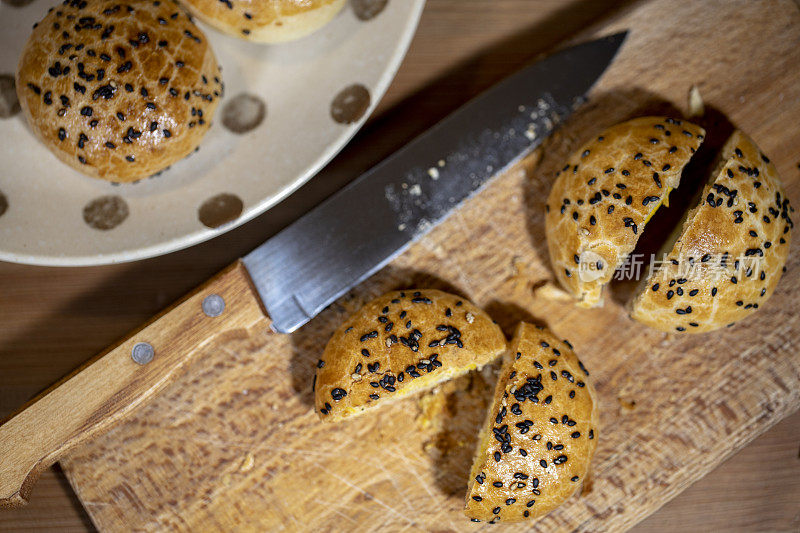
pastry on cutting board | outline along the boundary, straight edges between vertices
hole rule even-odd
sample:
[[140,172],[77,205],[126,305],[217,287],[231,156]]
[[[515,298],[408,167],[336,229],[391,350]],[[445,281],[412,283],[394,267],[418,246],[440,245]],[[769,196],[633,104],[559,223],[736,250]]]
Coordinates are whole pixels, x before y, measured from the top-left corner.
[[596,396],[587,371],[567,341],[562,341],[548,330],[521,322],[506,353],[495,390],[494,400],[481,433],[469,480],[465,509],[466,515],[474,521],[513,522],[541,517],[560,505],[576,491],[586,477],[597,444],[598,430],[598,412]]
[[714,174],[703,190],[700,203],[686,214],[677,234],[663,248],[669,251],[667,258],[649,278],[634,300],[631,311],[632,318],[654,328],[669,332],[705,332],[731,325],[757,311],[773,293],[784,271],[789,251],[793,224],[791,217],[792,209],[775,167],[748,136],[737,130],[726,142]]
[[612,126],[574,152],[559,171],[546,204],[546,233],[552,266],[557,279],[582,308],[602,305],[602,290],[635,247],[647,223],[658,208],[668,201],[668,194],[679,185],[682,170],[704,139],[705,130],[693,124],[664,117],[641,117]]
[[314,384],[316,410],[323,421],[335,421],[362,413],[366,410],[426,389],[489,363],[505,350],[506,340],[501,330],[485,312],[463,298],[437,290],[428,289],[390,292],[368,303],[343,323],[334,333],[318,362]]

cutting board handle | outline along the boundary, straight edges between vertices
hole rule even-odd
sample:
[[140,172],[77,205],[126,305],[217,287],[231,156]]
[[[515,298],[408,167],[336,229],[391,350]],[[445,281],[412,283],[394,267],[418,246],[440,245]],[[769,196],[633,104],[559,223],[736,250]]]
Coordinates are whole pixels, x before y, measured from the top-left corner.
[[232,265],[134,332],[119,344],[94,358],[11,415],[0,427],[0,507],[15,507],[26,503],[33,485],[41,472],[70,449],[108,429],[145,402],[181,372],[198,349],[223,332],[253,327],[261,323],[268,328],[269,322],[247,272],[240,260]]

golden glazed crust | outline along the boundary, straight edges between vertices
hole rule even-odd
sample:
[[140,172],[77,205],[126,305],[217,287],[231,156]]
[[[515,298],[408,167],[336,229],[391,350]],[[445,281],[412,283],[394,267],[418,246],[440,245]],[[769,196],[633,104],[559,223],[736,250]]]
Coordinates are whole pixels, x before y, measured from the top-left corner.
[[52,9],[34,29],[21,56],[16,77],[17,89],[21,106],[34,133],[59,159],[87,175],[117,182],[135,181],[160,171],[194,151],[207,131],[223,89],[215,57],[203,34],[174,1],[110,0],[69,0]]
[[717,176],[704,188],[701,204],[689,213],[679,236],[664,265],[649,278],[645,289],[637,297],[632,308],[633,318],[652,327],[669,332],[706,332],[731,324],[755,312],[772,294],[783,272],[790,246],[792,222],[790,216],[791,208],[775,167],[760,151],[750,138],[737,130],[728,141],[722,151],[724,165]]
[[602,304],[602,287],[611,280],[614,272],[634,249],[646,223],[666,198],[670,190],[678,186],[682,170],[704,138],[705,130],[692,124],[664,117],[641,117],[613,126],[575,152],[557,175],[546,205],[546,233],[552,266],[559,282],[584,308]]
[[505,350],[506,342],[502,332],[486,313],[462,298],[436,290],[408,290],[391,292],[368,303],[339,327],[329,341],[319,362],[315,378],[315,403],[318,414],[324,421],[336,421],[417,391],[430,388],[443,381],[489,363]]
[[561,341],[548,330],[521,322],[508,349],[495,391],[494,403],[482,433],[473,467],[466,499],[465,514],[473,520],[512,522],[541,517],[562,503],[575,492],[587,474],[597,441],[598,415],[594,390],[587,373],[567,341]]
[[278,42],[296,39],[311,33],[328,23],[344,6],[346,0],[180,0],[197,18],[223,32],[247,40],[259,42]]

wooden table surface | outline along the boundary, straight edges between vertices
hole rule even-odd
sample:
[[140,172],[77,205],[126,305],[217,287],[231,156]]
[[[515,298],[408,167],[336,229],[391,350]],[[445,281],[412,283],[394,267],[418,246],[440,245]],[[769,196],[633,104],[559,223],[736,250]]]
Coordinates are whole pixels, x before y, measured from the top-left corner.
[[[104,267],[55,269],[0,263],[0,418],[38,392],[285,225],[476,94],[572,34],[633,3],[609,0],[429,0],[413,44],[396,78],[368,124],[340,156],[298,192],[259,218],[210,242],[160,258]],[[800,413],[794,413],[638,526],[636,531],[699,530],[732,531],[800,531]],[[27,508],[0,512],[0,532],[34,529],[89,530],[93,527],[57,466],[43,475]]]

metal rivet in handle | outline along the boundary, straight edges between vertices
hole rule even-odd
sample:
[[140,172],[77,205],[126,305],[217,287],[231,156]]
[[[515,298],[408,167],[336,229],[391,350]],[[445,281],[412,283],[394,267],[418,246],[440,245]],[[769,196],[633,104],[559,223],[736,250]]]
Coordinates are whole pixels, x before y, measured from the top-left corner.
[[218,317],[225,311],[225,301],[219,294],[211,294],[202,300],[202,309],[205,314],[210,317]]
[[146,342],[141,342],[134,345],[131,354],[132,359],[137,363],[143,366],[153,360],[154,356],[154,349],[152,345]]

